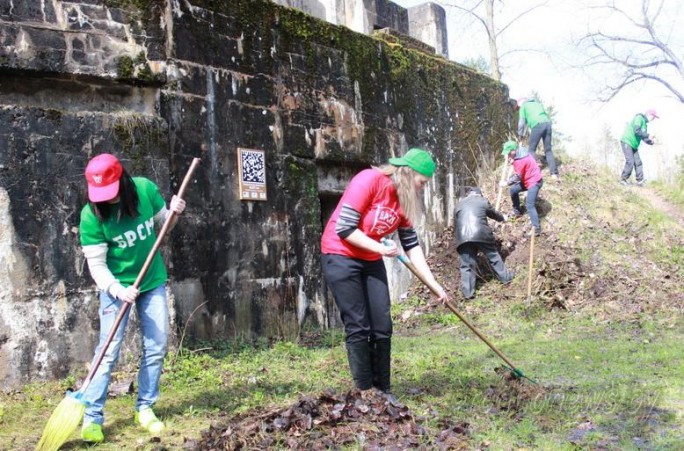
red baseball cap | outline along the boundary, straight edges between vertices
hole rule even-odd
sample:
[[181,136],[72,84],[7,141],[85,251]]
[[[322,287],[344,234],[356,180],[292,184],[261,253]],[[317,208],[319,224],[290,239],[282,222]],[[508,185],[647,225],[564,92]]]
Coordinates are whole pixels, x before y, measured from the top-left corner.
[[119,182],[123,171],[123,167],[117,158],[113,155],[105,153],[92,158],[86,167],[85,174],[88,184],[88,196],[91,202],[102,202],[114,199],[119,194]]

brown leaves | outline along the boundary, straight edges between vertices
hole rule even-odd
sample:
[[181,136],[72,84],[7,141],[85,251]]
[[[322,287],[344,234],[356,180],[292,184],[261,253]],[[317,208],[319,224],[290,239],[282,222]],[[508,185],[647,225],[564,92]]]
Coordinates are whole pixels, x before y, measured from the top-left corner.
[[432,434],[417,421],[405,405],[391,402],[379,392],[361,392],[354,390],[341,396],[328,389],[317,397],[303,396],[295,403],[289,407],[273,409],[260,413],[242,414],[223,426],[211,426],[209,430],[203,432],[200,441],[187,440],[183,448],[198,450],[253,450],[273,447],[295,450],[313,450],[336,449],[352,446],[370,450],[428,449],[449,450],[470,449],[467,442],[468,425],[464,423],[455,425],[444,421],[440,425],[441,431]]

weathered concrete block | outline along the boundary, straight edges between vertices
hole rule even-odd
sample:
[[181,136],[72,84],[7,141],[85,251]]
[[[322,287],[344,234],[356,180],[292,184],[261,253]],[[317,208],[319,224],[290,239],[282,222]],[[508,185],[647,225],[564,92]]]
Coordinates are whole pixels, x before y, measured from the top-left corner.
[[0,3],[0,19],[21,22],[36,22],[51,23],[56,21],[56,15],[53,2],[23,1],[18,1],[2,0]]
[[438,54],[448,59],[448,43],[446,14],[444,9],[440,5],[430,2],[424,4],[408,8],[409,28],[411,36],[433,47]]

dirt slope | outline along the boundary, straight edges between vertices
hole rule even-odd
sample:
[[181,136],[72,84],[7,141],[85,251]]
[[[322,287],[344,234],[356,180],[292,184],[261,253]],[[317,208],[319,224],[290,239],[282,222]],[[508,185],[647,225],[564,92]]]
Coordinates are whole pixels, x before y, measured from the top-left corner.
[[[683,311],[684,295],[679,281],[684,274],[683,214],[651,189],[619,186],[608,174],[603,174],[586,162],[573,162],[563,165],[562,181],[553,181],[547,176],[536,205],[542,219],[543,236],[535,239],[531,302],[543,304],[547,309],[560,308],[573,311],[585,309],[600,310],[611,315],[630,314],[664,308]],[[508,268],[516,270],[516,278],[510,286],[503,287],[493,276],[484,258],[480,256],[480,277],[477,295],[512,301],[526,299],[531,239],[525,236],[530,227],[528,216],[503,223],[490,222],[495,231],[498,246]],[[462,302],[458,256],[453,238],[453,227],[449,227],[437,241],[428,260],[438,279],[456,301]],[[495,176],[483,184],[483,191],[493,204],[496,196]],[[408,293],[428,300],[428,290],[416,283]],[[504,214],[511,211],[510,198],[504,193],[501,210]],[[436,308],[428,302],[424,309]]]
[[[609,176],[600,174],[591,166],[583,163],[569,163],[563,166],[565,175],[562,182],[548,182],[541,191],[538,208],[543,219],[543,236],[535,239],[532,296],[527,298],[527,279],[531,239],[524,234],[530,229],[527,216],[504,224],[493,224],[500,249],[508,267],[514,269],[517,275],[513,283],[504,287],[496,281],[483,260],[477,296],[486,296],[501,302],[519,303],[551,310],[560,309],[616,319],[647,312],[664,311],[683,312],[684,296],[679,282],[684,274],[684,245],[676,211],[663,214],[663,199],[648,204],[649,191],[619,187]],[[187,439],[184,448],[196,450],[215,449],[387,449],[446,450],[489,449],[487,444],[473,442],[468,423],[441,419],[437,421],[416,417],[404,404],[394,403],[377,393],[363,393],[353,390],[342,395],[329,391],[316,395],[303,395],[292,405],[246,412],[204,431],[200,440]],[[437,240],[428,259],[439,281],[466,312],[473,313],[478,303],[463,300],[460,294],[458,260],[452,228],[448,228]],[[543,395],[545,388],[511,378],[507,369],[502,371],[508,376],[487,388],[487,396],[491,402],[514,413],[520,406]],[[432,301],[426,288],[416,281],[408,294],[426,301],[395,322],[403,334],[419,322],[421,314],[443,308]],[[493,177],[481,187],[491,200],[496,198],[495,181]],[[501,209],[505,212],[511,211],[510,201],[506,199]]]

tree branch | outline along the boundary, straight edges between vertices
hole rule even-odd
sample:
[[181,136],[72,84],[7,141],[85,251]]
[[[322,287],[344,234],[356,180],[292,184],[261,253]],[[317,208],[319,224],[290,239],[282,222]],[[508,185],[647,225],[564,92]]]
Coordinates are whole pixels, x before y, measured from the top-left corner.
[[[642,0],[638,19],[633,17],[613,1],[598,8],[605,9],[626,19],[632,30],[622,27],[623,33],[609,33],[599,30],[585,34],[579,41],[580,45],[586,41],[589,55],[585,61],[585,66],[611,66],[621,71],[618,82],[604,87],[608,94],[601,100],[609,101],[622,90],[637,82],[655,82],[664,87],[681,102],[684,103],[684,94],[675,86],[684,80],[684,69],[680,57],[667,42],[659,37],[656,28],[656,22],[663,12],[664,1],[660,0],[653,9],[649,0]],[[665,78],[662,72],[657,70],[662,67],[673,67],[676,73],[673,78]],[[634,28],[638,29],[639,35],[634,36]]]
[[545,7],[549,2],[548,0],[540,4],[535,5],[522,12],[512,19],[505,25],[498,30],[495,34],[496,37],[500,36],[504,32],[514,23],[526,15],[539,8]]

